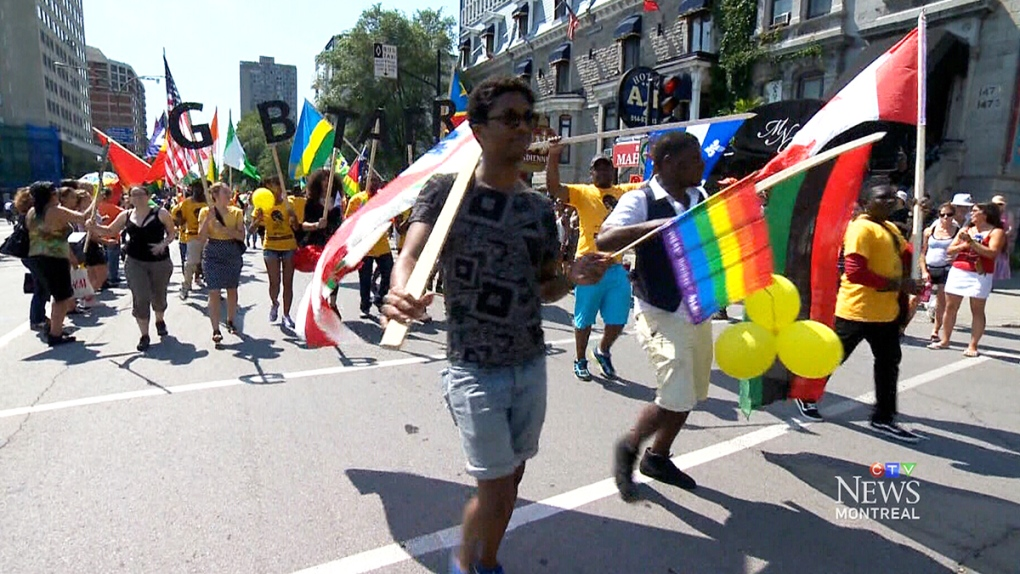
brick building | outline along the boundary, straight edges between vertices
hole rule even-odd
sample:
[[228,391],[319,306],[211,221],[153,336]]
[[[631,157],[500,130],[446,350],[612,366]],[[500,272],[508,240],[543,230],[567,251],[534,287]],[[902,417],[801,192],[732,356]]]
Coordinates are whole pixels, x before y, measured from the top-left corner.
[[[690,74],[693,84],[691,102],[684,115],[696,120],[707,106],[700,95],[708,91],[709,71],[715,60],[716,44],[712,32],[712,15],[704,0],[659,0],[659,11],[644,12],[640,0],[567,0],[579,21],[573,41],[567,41],[568,9],[558,0],[461,0],[461,65],[470,84],[492,75],[517,75],[528,78],[538,97],[535,110],[542,115],[545,124],[564,136],[606,131],[620,128],[617,109],[619,79],[622,72],[636,66],[647,66],[664,75]],[[600,141],[573,145],[563,156],[562,174],[565,181],[587,181],[590,158],[612,142]]]
[[130,65],[109,59],[97,48],[86,46],[86,52],[89,74],[89,93],[92,118],[92,125],[140,156],[144,156],[148,142],[146,126],[145,90],[140,79]]

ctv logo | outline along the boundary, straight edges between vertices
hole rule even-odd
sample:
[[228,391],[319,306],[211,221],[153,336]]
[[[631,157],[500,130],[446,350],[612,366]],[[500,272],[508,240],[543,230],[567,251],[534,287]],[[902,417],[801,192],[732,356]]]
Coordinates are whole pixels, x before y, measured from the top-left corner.
[[847,479],[837,476],[837,500],[836,519],[863,520],[919,520],[916,506],[920,503],[920,481],[911,478],[917,463],[892,462],[884,463],[875,462],[868,467],[868,476],[854,476]]
[[916,463],[902,463],[896,462],[880,463],[876,462],[870,466],[870,474],[875,478],[893,478],[910,477],[916,467]]

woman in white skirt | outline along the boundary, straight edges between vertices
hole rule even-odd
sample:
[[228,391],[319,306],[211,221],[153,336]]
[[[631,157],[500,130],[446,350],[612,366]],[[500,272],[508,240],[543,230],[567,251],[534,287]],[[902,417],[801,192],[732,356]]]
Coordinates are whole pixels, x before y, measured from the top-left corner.
[[1005,234],[1002,228],[1000,207],[992,203],[982,203],[972,207],[970,224],[959,232],[947,251],[955,258],[945,284],[946,302],[942,338],[938,343],[932,343],[928,348],[937,349],[948,349],[960,305],[964,297],[969,299],[973,318],[970,342],[963,355],[970,357],[978,356],[977,347],[985,329],[986,322],[985,311],[986,301],[991,291],[996,257],[1005,245]]

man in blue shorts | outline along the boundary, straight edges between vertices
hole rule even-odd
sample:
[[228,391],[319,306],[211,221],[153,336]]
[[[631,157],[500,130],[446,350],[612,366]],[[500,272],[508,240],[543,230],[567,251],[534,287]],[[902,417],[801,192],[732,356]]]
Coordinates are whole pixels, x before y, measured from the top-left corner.
[[[602,279],[594,285],[579,285],[574,288],[575,301],[574,320],[576,355],[573,374],[580,380],[589,381],[593,378],[588,367],[587,350],[592,328],[600,312],[605,325],[604,336],[593,351],[593,355],[605,376],[611,379],[617,377],[611,358],[611,347],[620,335],[629,318],[632,298],[630,280],[621,260],[617,258],[613,260]],[[548,189],[551,196],[575,208],[579,219],[579,236],[576,253],[577,259],[588,253],[598,253],[594,239],[603,222],[624,193],[639,188],[644,184],[614,185],[615,168],[606,156],[598,155],[591,160],[590,169],[592,184],[561,184],[559,170],[562,147],[557,137],[551,141],[546,172]]]

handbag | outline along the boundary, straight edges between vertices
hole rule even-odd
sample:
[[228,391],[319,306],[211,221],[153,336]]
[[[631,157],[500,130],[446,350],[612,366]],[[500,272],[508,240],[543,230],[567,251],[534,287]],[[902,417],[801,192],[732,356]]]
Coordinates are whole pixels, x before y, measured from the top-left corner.
[[[247,250],[247,246],[245,242],[240,240],[233,239],[232,241],[238,250],[240,255],[243,255]],[[224,219],[217,208],[212,205],[212,209],[216,218],[221,225],[226,228],[228,227],[226,224]]]
[[27,258],[29,253],[30,240],[28,230],[22,217],[15,225],[11,235],[6,238],[0,246],[0,253],[13,257],[21,259]]
[[34,279],[31,273],[25,273],[23,281],[23,294],[33,294],[35,291]]
[[87,272],[85,268],[80,266],[71,267],[71,276],[73,292],[73,296],[77,299],[85,299],[95,295],[95,291],[89,282]]

